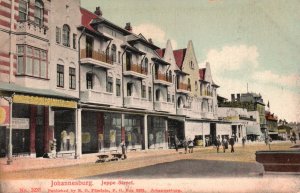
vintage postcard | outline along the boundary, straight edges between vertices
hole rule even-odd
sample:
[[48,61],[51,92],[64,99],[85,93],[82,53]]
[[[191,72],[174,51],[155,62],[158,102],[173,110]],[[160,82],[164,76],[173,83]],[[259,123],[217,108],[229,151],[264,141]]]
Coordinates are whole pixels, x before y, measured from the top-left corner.
[[104,193],[131,193],[268,192],[300,193],[300,54],[300,2],[296,0],[243,0],[239,1],[221,0],[163,0],[0,0],[0,193]]

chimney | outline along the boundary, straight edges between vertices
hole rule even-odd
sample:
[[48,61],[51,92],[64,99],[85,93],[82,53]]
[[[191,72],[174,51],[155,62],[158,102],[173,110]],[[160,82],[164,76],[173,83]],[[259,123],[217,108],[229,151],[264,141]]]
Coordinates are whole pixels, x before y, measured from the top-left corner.
[[240,94],[237,94],[237,101],[240,102]]
[[94,13],[98,16],[101,17],[102,16],[102,12],[99,6],[97,7],[96,8],[96,9]]
[[231,94],[231,102],[234,102],[235,100],[235,94]]
[[148,41],[149,43],[153,44],[152,38],[149,38]]
[[130,22],[129,22],[127,23],[126,24],[125,29],[131,32],[132,32],[132,28]]

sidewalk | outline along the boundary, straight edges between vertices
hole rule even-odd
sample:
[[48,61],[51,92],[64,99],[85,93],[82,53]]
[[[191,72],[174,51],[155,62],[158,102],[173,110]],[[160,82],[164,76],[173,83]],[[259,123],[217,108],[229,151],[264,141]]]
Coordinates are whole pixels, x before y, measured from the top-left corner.
[[[3,172],[12,172],[37,169],[51,168],[67,166],[71,166],[78,165],[82,164],[95,163],[98,158],[97,155],[101,154],[99,153],[94,153],[92,154],[83,154],[81,158],[77,159],[74,158],[74,156],[66,157],[62,157],[54,159],[44,158],[19,157],[13,157],[13,161],[11,165],[7,165],[7,158],[1,158],[0,161],[0,171]],[[150,157],[158,155],[160,156],[174,154],[176,150],[172,149],[163,150],[159,149],[161,150],[136,151],[127,153],[128,160],[132,160],[136,159],[140,157],[146,157],[150,156]]]

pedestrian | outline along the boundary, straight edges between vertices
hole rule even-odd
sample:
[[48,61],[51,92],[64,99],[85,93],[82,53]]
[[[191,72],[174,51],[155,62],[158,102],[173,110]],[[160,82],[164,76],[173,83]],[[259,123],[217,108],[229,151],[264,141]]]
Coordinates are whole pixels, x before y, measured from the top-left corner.
[[126,152],[126,145],[125,141],[122,141],[121,143],[122,155],[123,159],[127,159]]
[[193,153],[193,147],[194,146],[193,142],[194,144],[193,139],[192,141],[189,137],[188,144],[189,153]]
[[229,141],[229,143],[231,147],[231,153],[235,152],[234,151],[234,144],[235,142],[233,137],[231,137]]
[[177,135],[175,135],[174,138],[174,143],[176,151],[177,152],[178,152],[178,148],[179,144],[180,143],[178,137],[177,139]]
[[242,139],[242,144],[244,148],[245,146],[246,138],[244,136]]
[[228,149],[228,142],[226,137],[224,137],[222,141],[223,152],[225,153],[226,149]]
[[186,138],[184,138],[183,143],[183,144],[185,151],[185,155],[187,153],[188,143]]
[[220,138],[219,135],[216,142],[217,152],[218,154],[219,152],[219,148],[221,144]]

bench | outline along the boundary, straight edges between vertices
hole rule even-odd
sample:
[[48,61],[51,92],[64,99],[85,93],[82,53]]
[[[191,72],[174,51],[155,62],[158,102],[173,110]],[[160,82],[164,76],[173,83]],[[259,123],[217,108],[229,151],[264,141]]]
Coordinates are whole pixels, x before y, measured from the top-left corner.
[[109,156],[108,154],[101,154],[96,157],[98,157],[98,161],[97,159],[96,163],[101,163],[106,161],[110,161],[108,160]]

